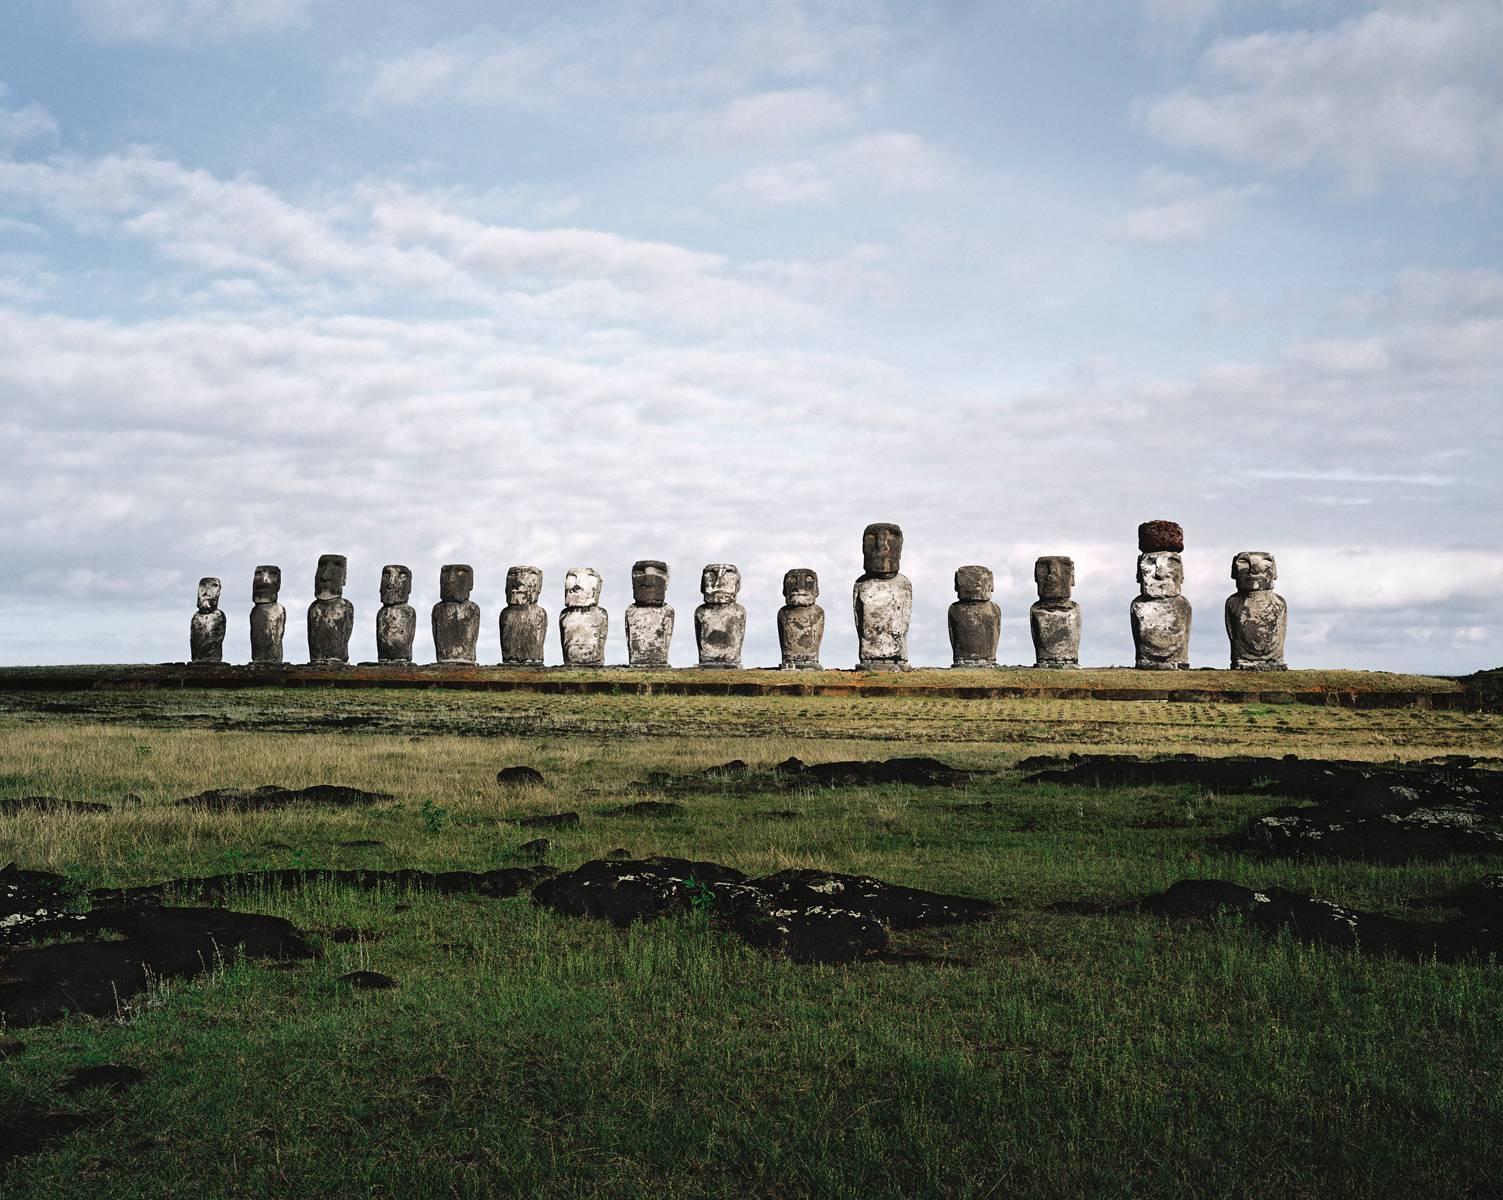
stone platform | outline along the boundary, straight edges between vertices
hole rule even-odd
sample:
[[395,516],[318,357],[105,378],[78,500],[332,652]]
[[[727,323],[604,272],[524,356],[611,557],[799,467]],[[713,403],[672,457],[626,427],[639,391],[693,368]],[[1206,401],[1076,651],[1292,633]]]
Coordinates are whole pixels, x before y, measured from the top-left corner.
[[558,694],[883,697],[989,699],[1015,698],[1284,704],[1301,703],[1356,708],[1460,709],[1474,706],[1463,682],[1447,677],[1348,671],[1237,672],[1211,669],[1161,673],[1122,668],[1060,670],[1014,667],[987,669],[917,668],[900,674],[833,670],[788,672],[772,668],[740,670],[602,668],[405,665],[249,665],[139,664],[17,667],[0,667],[0,692],[207,688],[304,687],[353,688],[440,688]]

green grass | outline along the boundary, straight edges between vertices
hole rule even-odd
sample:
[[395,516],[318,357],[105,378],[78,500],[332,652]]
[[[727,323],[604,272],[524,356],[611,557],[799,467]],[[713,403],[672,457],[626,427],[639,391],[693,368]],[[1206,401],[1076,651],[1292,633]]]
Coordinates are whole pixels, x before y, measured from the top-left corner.
[[[801,968],[752,951],[693,916],[621,932],[512,901],[317,888],[240,896],[237,906],[286,916],[311,932],[350,925],[370,935],[288,972],[245,963],[156,990],[113,1019],[14,1032],[28,1050],[0,1064],[4,1096],[101,1114],[101,1122],[0,1174],[0,1196],[1021,1196],[1482,1196],[1502,1193],[1503,986],[1497,966],[1391,963],[1269,939],[1248,928],[1050,914],[1054,900],[1123,900],[1191,875],[1288,886],[1364,907],[1407,914],[1406,900],[1472,879],[1488,866],[1471,860],[1408,868],[1258,862],[1215,845],[1268,801],[1180,788],[1082,789],[1025,786],[1006,768],[1024,754],[1089,749],[1321,754],[1373,759],[1498,750],[1503,718],[1444,712],[1108,702],[583,697],[307,691],[65,696],[85,712],[40,714],[21,703],[0,720],[0,795],[50,794],[115,803],[110,814],[0,817],[0,857],[109,885],[264,866],[489,867],[517,862],[517,814],[576,808],[581,826],[547,833],[563,867],[615,848],[713,858],[750,872],[809,864],[1001,900],[1002,914],[988,925],[899,936],[896,943],[941,962]],[[690,771],[737,756],[763,766],[795,753],[808,761],[922,752],[995,773],[958,789],[883,788],[789,792],[733,786],[675,797],[689,810],[673,820],[604,817],[649,770]],[[394,801],[368,809],[215,816],[172,807],[171,800],[206,787],[327,781],[391,791]],[[108,1060],[142,1066],[147,1081],[120,1096],[61,1097],[51,1090],[69,1067]],[[351,993],[336,977],[357,967],[387,972],[402,984],[394,992]],[[514,761],[539,766],[548,785],[502,793],[493,773]],[[352,733],[317,726],[328,715],[371,718]],[[367,837],[386,846],[351,850],[338,843]]]

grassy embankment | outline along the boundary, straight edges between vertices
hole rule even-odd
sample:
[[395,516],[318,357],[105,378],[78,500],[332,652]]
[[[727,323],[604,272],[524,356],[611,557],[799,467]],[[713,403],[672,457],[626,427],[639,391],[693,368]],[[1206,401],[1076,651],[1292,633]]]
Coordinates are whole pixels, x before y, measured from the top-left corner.
[[[1503,1190],[1496,1136],[1503,1127],[1503,979],[1497,966],[1387,963],[1270,940],[1244,928],[1051,915],[1055,900],[1128,898],[1192,875],[1285,886],[1400,914],[1408,900],[1473,878],[1488,865],[1467,861],[1404,869],[1260,862],[1214,844],[1268,801],[1175,788],[1105,790],[1028,787],[1004,769],[1023,754],[1078,749],[1273,753],[1374,759],[1501,751],[1503,717],[1444,712],[1079,701],[632,698],[368,691],[48,695],[44,714],[11,696],[0,720],[0,795],[48,794],[113,802],[110,814],[0,817],[0,859],[69,873],[90,886],[266,866],[489,867],[517,862],[517,814],[576,808],[582,825],[554,833],[550,862],[567,867],[616,847],[715,859],[751,872],[810,864],[1003,901],[994,923],[896,939],[942,962],[809,969],[769,959],[686,918],[622,933],[511,901],[343,891],[244,895],[238,906],[287,916],[309,931],[354,926],[369,935],[289,972],[242,964],[162,989],[111,1022],[82,1020],[16,1033],[28,1050],[0,1064],[4,1095],[103,1113],[103,1122],[0,1176],[3,1196],[391,1195],[1138,1195],[1360,1196],[1493,1194]],[[676,796],[689,811],[668,821],[603,816],[650,770],[690,771],[735,757],[757,764],[921,752],[996,773],[959,789],[719,790]],[[323,781],[389,791],[396,799],[369,809],[212,816],[169,804],[206,787]],[[49,1091],[67,1068],[96,1060],[140,1065],[147,1081],[118,1097],[61,1098]],[[502,793],[493,772],[514,761],[539,766],[547,786]],[[358,966],[394,975],[396,992],[351,993],[335,979]]]

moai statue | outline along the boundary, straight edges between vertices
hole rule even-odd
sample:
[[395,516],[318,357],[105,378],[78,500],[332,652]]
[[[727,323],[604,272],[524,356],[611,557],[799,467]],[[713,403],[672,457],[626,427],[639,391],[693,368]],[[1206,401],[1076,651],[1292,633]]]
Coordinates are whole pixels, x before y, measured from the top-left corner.
[[250,613],[250,630],[251,658],[253,664],[280,664],[283,660],[283,643],[286,621],[285,608],[278,603],[281,579],[280,567],[272,565],[260,565],[255,568],[253,579],[253,607]]
[[786,603],[778,612],[777,620],[782,669],[796,670],[800,669],[817,670],[821,668],[819,658],[825,623],[824,610],[816,603],[819,592],[818,576],[812,569],[790,569],[783,578],[783,593]]
[[473,568],[467,564],[447,564],[440,569],[440,601],[432,609],[432,630],[437,659],[440,664],[475,664],[480,624],[480,609],[470,598],[474,582]]
[[854,612],[859,644],[859,670],[902,670],[908,667],[906,645],[912,611],[912,589],[910,581],[899,572],[903,540],[902,530],[896,524],[875,523],[866,527],[863,536],[864,574],[856,581],[853,591]]
[[1234,556],[1231,573],[1238,591],[1228,598],[1225,605],[1225,623],[1231,645],[1231,668],[1235,670],[1285,670],[1284,647],[1287,623],[1287,607],[1283,597],[1271,589],[1278,577],[1275,558],[1265,551],[1244,551]]
[[675,619],[674,609],[665,603],[670,571],[666,563],[658,560],[638,560],[632,567],[633,604],[628,607],[625,615],[629,665],[636,667],[667,667]]
[[701,583],[704,602],[695,610],[695,628],[700,668],[740,668],[742,647],[746,628],[746,611],[736,600],[741,584],[739,569],[732,564],[709,564],[703,569]]
[[1180,554],[1183,548],[1183,534],[1180,525],[1167,521],[1151,521],[1139,526],[1139,555],[1137,571],[1141,594],[1131,604],[1131,622],[1138,669],[1188,669],[1192,611],[1189,602],[1182,596],[1183,566]]
[[388,564],[383,567],[380,588],[381,607],[376,615],[376,641],[378,661],[382,663],[411,663],[416,629],[416,610],[408,603],[412,586],[412,573],[409,567],[399,564]]
[[220,663],[223,659],[223,643],[227,622],[226,616],[219,608],[222,581],[214,577],[200,578],[197,589],[197,610],[190,623],[190,650],[192,663]]
[[1073,559],[1063,556],[1043,556],[1036,560],[1034,574],[1039,600],[1030,607],[1030,624],[1036,655],[1036,668],[1078,668],[1081,631],[1081,607],[1071,599],[1075,576]]
[[507,604],[500,614],[500,635],[503,665],[543,667],[547,627],[547,613],[538,603],[543,583],[543,572],[534,566],[512,566],[507,571],[505,587]]
[[1000,636],[1000,610],[992,600],[994,585],[993,571],[983,566],[969,565],[960,567],[955,574],[955,587],[958,598],[948,609],[948,624],[954,667],[995,667],[997,649]]
[[602,576],[592,568],[582,567],[568,570],[565,581],[565,610],[560,614],[559,625],[564,662],[566,666],[603,666],[608,630],[608,614],[599,604],[603,583]]
[[348,645],[353,630],[354,606],[341,595],[347,579],[347,559],[344,555],[326,554],[320,556],[315,579],[316,598],[309,606],[307,618],[309,658],[312,663],[348,663]]

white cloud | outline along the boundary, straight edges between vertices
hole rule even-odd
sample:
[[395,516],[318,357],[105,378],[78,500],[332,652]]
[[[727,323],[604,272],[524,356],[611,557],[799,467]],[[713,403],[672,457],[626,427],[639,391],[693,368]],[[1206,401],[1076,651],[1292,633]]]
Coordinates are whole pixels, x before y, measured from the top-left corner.
[[1129,213],[1123,224],[1123,232],[1129,240],[1158,242],[1192,240],[1203,237],[1231,223],[1255,200],[1268,195],[1268,189],[1260,185],[1229,187],[1207,187],[1194,177],[1151,167],[1139,177],[1139,189],[1148,202]]
[[812,158],[750,168],[712,189],[712,198],[723,203],[752,207],[791,207],[827,201],[862,187],[890,193],[931,191],[946,184],[955,174],[946,156],[913,133],[883,132],[861,136]]
[[780,142],[804,138],[850,123],[856,113],[853,101],[818,86],[751,93],[710,108],[662,113],[645,121],[643,128],[652,137],[714,147]]
[[1493,0],[1393,0],[1327,29],[1264,33],[1220,39],[1207,50],[1200,65],[1205,82],[1156,98],[1141,108],[1148,130],[1174,145],[1215,152],[1230,160],[1286,171],[1316,168],[1335,171],[1351,191],[1371,191],[1389,174],[1413,172],[1459,178],[1503,169],[1503,6]]
[[[0,103],[0,151],[11,149],[36,140],[55,138],[59,131],[57,122],[45,108],[35,103],[30,103],[18,108],[12,108]],[[9,90],[4,83],[0,83],[0,101],[4,100]]]
[[95,37],[108,41],[182,43],[219,41],[274,32],[306,23],[313,0],[73,0],[75,11],[86,29]]

